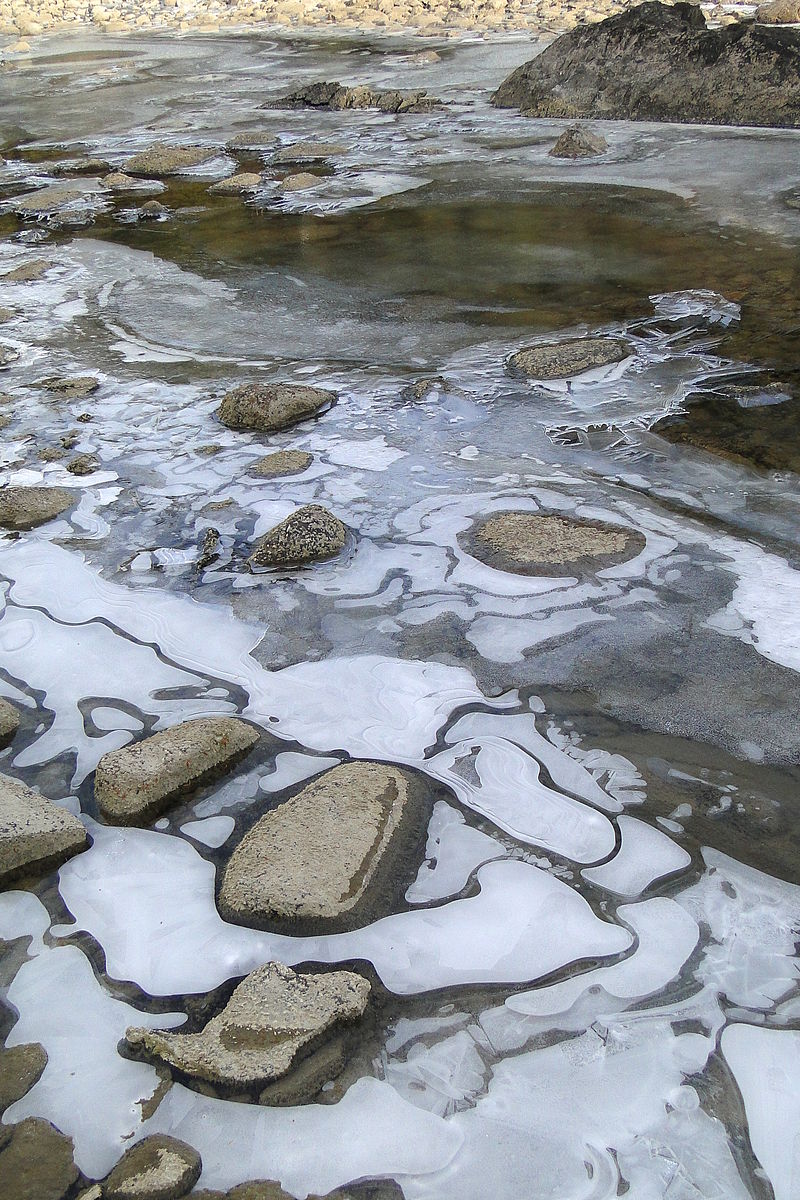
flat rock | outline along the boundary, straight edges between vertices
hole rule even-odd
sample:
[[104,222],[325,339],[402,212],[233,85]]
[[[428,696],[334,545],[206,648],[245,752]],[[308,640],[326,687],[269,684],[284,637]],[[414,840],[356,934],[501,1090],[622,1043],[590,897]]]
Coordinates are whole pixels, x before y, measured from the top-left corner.
[[11,347],[0,345],[0,368],[4,368],[9,366],[19,358],[19,353]]
[[276,478],[295,474],[305,471],[313,461],[313,455],[307,452],[298,450],[284,450],[274,452],[260,459],[248,467],[248,474],[254,475],[265,478]]
[[376,894],[396,872],[397,858],[403,854],[407,830],[419,822],[421,809],[415,796],[411,776],[388,764],[359,761],[337,766],[303,787],[300,792],[263,815],[234,850],[225,869],[218,902],[224,918],[258,926],[285,919],[329,923],[352,917],[377,903]]
[[18,876],[31,872],[40,873],[61,863],[84,848],[86,844],[86,832],[77,817],[15,779],[5,775],[0,775],[0,885],[4,885]]
[[51,263],[43,259],[33,259],[0,276],[0,280],[7,283],[16,282],[35,282],[42,278],[51,267]]
[[140,195],[156,195],[164,191],[165,185],[157,182],[141,178],[136,178],[124,172],[114,171],[104,176],[100,181],[102,186],[115,193],[135,192]]
[[54,487],[13,485],[0,489],[0,527],[18,530],[28,530],[54,519],[73,505],[77,499],[77,494],[68,489]]
[[52,169],[52,174],[56,176],[82,175],[93,176],[99,175],[109,171],[110,165],[106,160],[95,158],[77,158],[63,160],[55,164]]
[[440,101],[428,95],[426,90],[409,91],[392,89],[386,90],[375,90],[363,85],[349,86],[329,81],[317,81],[306,85],[276,100],[268,102],[262,107],[275,109],[288,108],[310,108],[340,110],[349,109],[376,109],[388,113],[426,113],[442,106]]
[[73,400],[83,399],[97,391],[100,386],[100,382],[92,376],[65,377],[61,376],[51,376],[37,381],[37,386],[54,394],[61,398]]
[[42,1075],[48,1060],[47,1053],[39,1043],[26,1043],[0,1050],[0,1114],[4,1113],[9,1106],[26,1095]]
[[631,356],[632,350],[628,343],[621,339],[593,337],[572,339],[523,348],[510,357],[507,365],[510,373],[542,380],[568,379],[591,370],[617,363]]
[[133,1027],[126,1032],[126,1043],[133,1052],[164,1063],[184,1076],[232,1091],[260,1088],[289,1072],[299,1052],[338,1024],[355,1021],[363,1015],[370,995],[370,983],[357,973],[339,971],[320,974],[299,974],[278,962],[271,962],[251,973],[238,985],[226,1007],[198,1033],[184,1034]]
[[226,143],[226,149],[233,152],[242,151],[259,151],[272,150],[276,144],[276,138],[273,133],[261,130],[250,130],[238,133]]
[[239,195],[253,190],[263,183],[261,175],[253,172],[241,172],[214,183],[207,189],[210,194],[231,195]]
[[560,116],[769,127],[797,127],[800,123],[800,31],[793,27],[738,21],[715,30],[707,27],[700,6],[687,3],[668,5],[649,1],[599,23],[580,25],[555,40],[542,53],[510,74],[491,99],[496,106],[518,108],[526,115],[537,117]]
[[770,0],[770,2],[759,6],[755,15],[755,20],[760,23],[773,24],[793,24],[800,23],[800,0]]
[[279,185],[280,190],[284,192],[293,192],[305,190],[318,186],[324,181],[320,176],[312,174],[307,171],[288,175],[281,180]]
[[28,1118],[15,1126],[10,1141],[0,1154],[0,1195],[5,1200],[62,1200],[77,1181],[80,1173],[73,1160],[73,1142],[45,1120]]
[[220,716],[198,718],[171,727],[133,744],[104,754],[97,765],[94,783],[95,799],[103,818],[124,825],[144,823],[166,809],[175,798],[228,771],[256,745],[260,735],[252,726],[237,718]]
[[574,160],[602,155],[608,148],[608,143],[604,137],[580,125],[575,124],[562,133],[549,152],[549,156]]
[[308,161],[322,161],[345,154],[348,148],[340,143],[327,143],[308,141],[299,141],[283,147],[275,154],[273,160],[275,164],[303,162]]
[[217,152],[214,148],[191,146],[170,146],[160,142],[156,142],[148,148],[127,160],[124,166],[125,173],[132,175],[153,176],[169,176],[199,165],[211,159]]
[[337,398],[335,393],[307,385],[287,384],[247,384],[229,391],[224,397],[216,415],[221,423],[232,429],[265,432],[283,429],[315,415],[335,402]]
[[256,1180],[239,1185],[227,1192],[227,1200],[293,1200],[291,1194],[285,1192],[278,1182],[267,1180]]
[[128,1149],[105,1180],[103,1186],[104,1200],[178,1200],[190,1191],[199,1178],[202,1168],[201,1156],[187,1143],[164,1134],[156,1134],[145,1138]]
[[585,521],[548,514],[514,511],[494,514],[479,523],[468,542],[468,548],[473,555],[495,568],[521,574],[562,574],[566,571],[584,572],[598,569],[633,556],[643,548],[646,540],[635,531],[598,522]]
[[343,523],[323,506],[313,504],[301,507],[272,529],[259,540],[248,561],[252,567],[282,566],[315,561],[334,556],[345,546],[347,531]]
[[0,698],[0,748],[5,747],[14,737],[19,727],[20,721],[19,713],[16,707],[3,698]]
[[15,198],[12,202],[14,212],[19,215],[28,216],[40,216],[57,212],[66,206],[85,201],[88,197],[86,192],[76,187],[71,187],[64,185],[55,185],[43,188],[24,196]]

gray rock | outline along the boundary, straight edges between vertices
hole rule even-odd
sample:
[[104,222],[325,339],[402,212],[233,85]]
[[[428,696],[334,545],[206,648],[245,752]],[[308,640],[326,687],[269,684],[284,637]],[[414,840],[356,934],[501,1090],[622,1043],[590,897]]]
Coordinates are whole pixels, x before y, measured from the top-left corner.
[[475,530],[469,546],[470,551],[481,560],[496,568],[523,574],[562,574],[566,571],[596,570],[638,553],[644,546],[644,538],[635,531],[606,524],[533,512],[512,511],[493,514],[480,523]]
[[163,1134],[156,1134],[145,1138],[128,1149],[105,1180],[103,1186],[104,1200],[178,1200],[190,1191],[199,1178],[202,1168],[201,1156],[187,1143]]
[[137,213],[137,219],[141,221],[154,220],[159,220],[168,216],[170,211],[168,207],[154,199],[147,201],[138,208]]
[[288,175],[281,180],[279,186],[280,190],[284,192],[293,192],[307,190],[320,185],[324,180],[319,176],[306,172],[295,173]]
[[63,160],[55,164],[52,168],[52,174],[57,177],[75,175],[97,176],[109,171],[110,165],[106,160],[95,158],[76,158]]
[[258,1180],[239,1185],[227,1192],[227,1200],[293,1200],[292,1196],[284,1191],[278,1182],[267,1180]]
[[3,698],[0,698],[0,748],[5,747],[14,737],[19,727],[20,721],[18,710],[13,705]]
[[48,1060],[47,1053],[39,1043],[26,1043],[0,1050],[0,1115],[9,1107],[28,1093],[42,1075]]
[[560,36],[537,57],[511,73],[491,99],[496,106],[517,108],[533,117],[558,116],[653,121],[693,122],[716,125],[797,127],[800,123],[800,32],[795,28],[741,22],[709,30],[699,6],[686,3],[667,5],[649,1],[599,23],[582,25]]
[[298,450],[284,450],[274,452],[262,458],[248,467],[248,474],[254,475],[264,478],[277,478],[295,474],[305,471],[313,461],[313,455],[307,452]]
[[28,530],[52,520],[64,512],[74,504],[78,497],[74,492],[68,489],[53,487],[17,485],[0,488],[0,527],[18,530]]
[[252,567],[284,566],[320,560],[334,556],[342,550],[346,542],[347,530],[343,523],[320,504],[303,506],[273,528],[259,540],[248,561]]
[[510,373],[543,380],[567,379],[581,374],[590,370],[620,362],[631,356],[632,350],[628,343],[621,339],[595,337],[572,339],[523,348],[510,357],[507,366]]
[[14,348],[0,344],[0,368],[4,368],[9,366],[19,358],[19,354]]
[[262,107],[275,109],[292,108],[365,109],[375,108],[387,113],[426,113],[442,106],[440,101],[428,95],[425,90],[408,91],[394,90],[374,90],[363,85],[351,87],[335,82],[319,81],[304,86],[276,100],[268,102]]
[[63,1200],[79,1177],[79,1171],[73,1160],[73,1142],[45,1120],[28,1118],[14,1126],[10,1141],[0,1153],[0,1196],[5,1200]]
[[221,716],[199,718],[176,725],[133,744],[104,754],[97,765],[94,783],[95,800],[103,817],[118,824],[127,825],[144,823],[166,809],[173,800],[209,780],[227,772],[255,746],[261,736],[252,726],[237,718]]
[[25,216],[36,217],[56,213],[66,207],[86,201],[88,197],[88,193],[77,187],[70,187],[66,185],[52,185],[38,190],[22,197],[15,198],[12,202],[14,214]]
[[125,162],[124,171],[130,175],[153,176],[169,176],[199,165],[211,159],[217,152],[214,148],[190,146],[169,146],[157,141],[147,149],[133,156]]
[[323,161],[330,158],[339,156],[347,152],[347,147],[338,143],[326,143],[307,141],[299,141],[283,147],[276,153],[273,159],[273,164],[296,163],[310,161]]
[[233,152],[244,151],[260,151],[271,150],[276,144],[276,138],[273,133],[261,130],[249,130],[237,134],[227,142],[226,149]]
[[66,377],[58,376],[52,376],[37,381],[36,386],[52,393],[61,398],[72,400],[83,399],[97,391],[101,385],[96,378],[89,376]]
[[198,558],[196,566],[198,571],[203,570],[219,557],[220,534],[216,528],[210,527],[205,530],[200,547],[200,554]]
[[92,474],[100,468],[100,462],[96,455],[89,453],[84,453],[73,458],[66,466],[67,471],[76,476],[83,476]]
[[368,981],[356,973],[341,971],[318,974],[299,974],[278,962],[271,962],[251,973],[238,985],[226,1007],[198,1033],[187,1034],[132,1028],[126,1032],[126,1043],[133,1053],[165,1063],[182,1075],[232,1092],[260,1088],[289,1072],[299,1052],[336,1025],[358,1020],[363,1014],[371,992]]
[[337,398],[335,393],[307,385],[287,384],[248,384],[233,389],[225,395],[216,414],[221,423],[232,429],[268,432],[288,427],[317,414],[335,402]]
[[8,283],[15,282],[31,282],[38,281],[53,265],[44,259],[33,259],[0,276],[0,281]]
[[576,124],[563,132],[549,152],[549,156],[574,160],[598,156],[604,153],[608,148],[608,143],[602,135],[597,134],[583,126]]
[[230,195],[239,195],[253,190],[261,185],[262,179],[260,174],[249,172],[241,172],[214,183],[208,189],[209,194]]
[[28,872],[41,873],[84,849],[86,842],[86,833],[82,824],[75,816],[15,779],[0,774],[0,886]]
[[300,792],[265,814],[244,837],[233,852],[225,870],[219,895],[219,908],[226,919],[259,926],[286,919],[314,922],[339,922],[376,903],[375,896],[395,867],[409,827],[418,824],[421,815],[408,773],[390,765],[360,761],[337,766],[305,786]]

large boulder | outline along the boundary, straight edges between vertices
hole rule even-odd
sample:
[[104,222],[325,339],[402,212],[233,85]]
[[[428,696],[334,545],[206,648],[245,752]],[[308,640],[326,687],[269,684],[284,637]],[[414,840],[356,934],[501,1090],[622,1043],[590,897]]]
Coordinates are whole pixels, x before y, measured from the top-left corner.
[[699,6],[681,2],[671,6],[653,0],[599,23],[580,26],[562,35],[537,57],[515,70],[491,97],[495,106],[519,108],[525,115],[537,117],[580,117],[734,125],[793,127],[800,125],[800,31],[793,28],[741,22],[713,30],[707,27]]
[[265,534],[257,544],[248,561],[251,567],[288,566],[321,560],[334,556],[342,550],[346,542],[347,530],[344,524],[323,506],[313,504],[303,506]]
[[299,1053],[335,1026],[358,1020],[364,1013],[370,994],[369,981],[349,970],[315,974],[299,974],[278,962],[271,962],[251,973],[238,985],[225,1008],[198,1033],[175,1033],[135,1027],[126,1032],[126,1045],[135,1055],[166,1064],[184,1077],[213,1085],[230,1094],[261,1088],[289,1072]]
[[230,429],[269,432],[286,428],[319,413],[334,403],[338,397],[333,392],[306,385],[284,384],[246,384],[233,389],[225,395],[217,412],[218,419]]
[[28,1118],[13,1127],[11,1139],[0,1154],[0,1196],[5,1200],[64,1200],[80,1176],[73,1159],[73,1142],[45,1120]]
[[128,1149],[103,1183],[103,1200],[178,1200],[190,1191],[199,1178],[202,1168],[201,1156],[187,1143],[163,1134],[156,1134],[145,1138]]
[[399,866],[424,831],[426,807],[421,803],[416,780],[409,773],[387,764],[359,761],[337,766],[306,785],[301,791],[262,816],[235,848],[225,870],[218,899],[219,907],[225,919],[261,926],[288,919],[323,928],[353,923],[361,916],[388,909],[392,894],[403,879]]
[[61,808],[17,780],[5,775],[0,775],[0,886],[4,886],[19,876],[34,872],[40,873],[61,863],[84,848],[86,844],[86,832],[80,821],[70,812]]
[[246,722],[236,718],[220,716],[199,718],[171,727],[132,745],[106,753],[99,761],[94,779],[94,795],[100,812],[106,819],[122,825],[142,824],[162,812],[179,796],[228,771],[255,746],[259,739],[259,732]]
[[50,487],[17,485],[0,488],[0,527],[16,530],[28,530],[52,520],[63,513],[77,501],[78,497],[74,491],[58,487]]

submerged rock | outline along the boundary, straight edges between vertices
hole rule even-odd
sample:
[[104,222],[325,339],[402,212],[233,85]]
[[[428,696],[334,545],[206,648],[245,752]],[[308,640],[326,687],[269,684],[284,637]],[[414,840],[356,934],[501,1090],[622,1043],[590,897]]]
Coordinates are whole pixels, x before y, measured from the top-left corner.
[[33,259],[1,275],[0,282],[10,283],[15,282],[35,282],[42,278],[47,271],[51,268],[52,264],[45,259]]
[[191,146],[169,146],[157,141],[148,148],[127,160],[124,166],[125,172],[131,175],[154,176],[169,176],[202,164],[214,157],[217,152],[214,148]]
[[139,207],[136,213],[137,220],[159,220],[168,216],[170,212],[169,208],[153,198],[152,199],[147,201]]
[[54,519],[73,505],[78,497],[74,491],[58,487],[12,485],[0,489],[0,527],[18,530],[28,530]]
[[363,1015],[371,992],[368,981],[356,973],[341,971],[318,974],[299,974],[278,962],[271,962],[251,973],[239,984],[222,1012],[211,1020],[200,1033],[186,1034],[138,1028],[128,1029],[125,1042],[133,1052],[166,1064],[184,1076],[214,1085],[230,1092],[261,1088],[289,1072],[299,1052],[336,1025],[357,1020]]
[[91,376],[64,377],[60,376],[51,376],[38,381],[36,386],[53,393],[61,398],[72,400],[83,399],[97,391],[100,386],[100,381]]
[[539,513],[511,511],[494,514],[479,523],[468,540],[469,552],[492,567],[521,574],[542,574],[595,571],[640,552],[646,540],[636,531],[602,523]]
[[572,126],[563,133],[549,152],[549,156],[570,159],[579,159],[601,155],[608,149],[608,143],[604,137],[578,124]]
[[0,1154],[0,1195],[5,1200],[63,1200],[78,1179],[79,1171],[73,1160],[73,1142],[47,1121],[35,1118],[28,1118],[13,1127],[10,1140]]
[[631,356],[632,350],[628,343],[621,339],[595,337],[572,339],[522,348],[509,358],[507,366],[510,373],[542,380],[568,379],[594,369],[618,363]]
[[172,800],[203,783],[228,771],[256,745],[260,735],[252,726],[237,718],[220,716],[197,718],[169,728],[132,745],[106,753],[100,760],[95,773],[94,794],[100,812],[107,819],[122,825],[143,823],[167,808]]
[[359,761],[335,767],[305,786],[300,792],[265,814],[235,847],[224,873],[218,903],[224,918],[258,926],[285,919],[325,924],[338,923],[387,905],[380,892],[391,892],[398,880],[398,862],[407,851],[409,837],[415,844],[420,827],[424,825],[424,805],[420,804],[416,781],[406,772],[387,764]]
[[103,1183],[103,1196],[108,1200],[178,1200],[190,1191],[199,1178],[202,1168],[201,1156],[187,1143],[163,1134],[156,1134],[145,1138],[128,1149]]
[[331,557],[340,552],[346,543],[347,530],[343,523],[325,508],[318,504],[303,506],[272,529],[260,539],[248,560],[251,566],[259,567],[297,564]]
[[669,6],[652,0],[601,22],[580,26],[562,35],[534,59],[515,70],[496,91],[491,102],[500,107],[514,107],[533,117],[558,116],[790,127],[800,126],[800,33],[795,29],[741,22],[709,30],[699,6],[683,2]]
[[0,1115],[9,1107],[28,1093],[41,1076],[47,1064],[48,1056],[43,1046],[38,1043],[26,1043],[0,1050]]
[[268,432],[285,428],[317,414],[335,402],[337,398],[335,393],[307,385],[289,384],[247,384],[229,391],[224,397],[216,415],[221,423],[232,429]]
[[426,90],[407,91],[393,90],[374,90],[362,85],[352,87],[329,81],[318,81],[302,87],[276,100],[268,102],[262,107],[270,109],[295,108],[326,108],[335,110],[352,109],[376,109],[388,113],[426,113],[441,106],[441,101],[429,96]]
[[229,195],[239,195],[253,190],[261,185],[262,179],[260,174],[249,172],[240,172],[228,177],[213,184],[207,189],[210,194]]
[[262,458],[248,467],[248,473],[264,478],[276,478],[299,473],[306,470],[313,461],[313,455],[307,452],[298,450],[285,450],[274,452]]
[[283,147],[277,152],[272,160],[274,164],[294,163],[310,161],[323,161],[346,153],[348,148],[340,143],[326,143],[307,141],[299,141]]
[[86,844],[86,831],[77,817],[15,779],[5,775],[0,775],[0,885],[4,886],[13,879],[30,872],[42,873],[84,849]]
[[14,737],[19,727],[20,721],[18,710],[13,705],[3,698],[0,698],[0,748],[5,747]]

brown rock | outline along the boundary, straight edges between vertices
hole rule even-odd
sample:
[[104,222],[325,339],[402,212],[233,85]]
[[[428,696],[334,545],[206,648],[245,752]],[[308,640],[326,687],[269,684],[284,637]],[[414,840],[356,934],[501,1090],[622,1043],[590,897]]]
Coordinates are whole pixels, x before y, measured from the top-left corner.
[[325,508],[319,505],[306,505],[296,511],[272,529],[260,539],[248,560],[250,567],[286,566],[320,560],[334,556],[342,550],[346,542],[347,530],[343,523]]
[[43,259],[35,259],[23,264],[0,276],[0,280],[7,283],[16,282],[33,282],[42,278],[52,264]]
[[305,471],[313,461],[313,455],[305,451],[293,450],[284,450],[272,453],[262,458],[248,467],[248,473],[254,475],[265,478],[276,478],[295,474]]
[[19,713],[16,707],[0,696],[0,748],[5,747],[14,737],[19,727],[20,721]]
[[103,1186],[104,1200],[178,1200],[190,1191],[199,1178],[202,1168],[200,1155],[187,1143],[163,1134],[156,1134],[145,1138],[128,1149],[106,1179]]
[[523,348],[512,355],[508,361],[509,373],[544,380],[568,379],[594,369],[622,361],[633,354],[631,348],[625,340],[603,337],[570,339]]
[[15,779],[0,774],[0,885],[4,885],[16,878],[30,872],[41,873],[84,849],[86,842],[86,833],[82,824],[75,816]]
[[261,185],[262,179],[260,174],[249,172],[240,172],[212,184],[208,189],[210,194],[231,195],[239,195],[253,190]]
[[169,176],[199,165],[211,159],[216,153],[214,148],[205,147],[169,146],[157,141],[147,149],[131,157],[125,164],[125,172],[132,175],[151,176]]
[[54,487],[28,486],[15,486],[0,488],[0,527],[18,530],[27,530],[52,520],[70,508],[77,500],[76,493],[68,489]]
[[63,1200],[80,1175],[73,1159],[73,1144],[71,1139],[63,1135],[49,1123],[43,1120],[29,1118],[14,1126],[10,1142],[0,1153],[0,1196],[5,1200]]
[[218,419],[229,428],[262,432],[270,432],[288,427],[317,414],[335,402],[337,397],[335,393],[307,385],[285,384],[248,384],[233,389],[225,395],[217,412]]
[[42,1075],[48,1060],[47,1053],[39,1043],[26,1043],[0,1050],[0,1115],[9,1107],[28,1093]]
[[755,20],[760,23],[771,24],[793,24],[800,23],[800,0],[770,0],[770,2],[760,5],[755,14]]
[[571,159],[580,159],[599,156],[608,149],[608,143],[604,137],[577,123],[562,133],[548,154],[553,157]]
[[68,377],[56,376],[50,376],[37,381],[37,386],[54,394],[61,398],[72,400],[83,399],[97,391],[101,385],[96,378],[89,376]]
[[595,570],[638,553],[644,545],[644,538],[635,531],[598,522],[583,521],[549,514],[511,511],[493,514],[477,525],[469,549],[478,558],[497,568],[522,574],[562,573],[566,570]]

